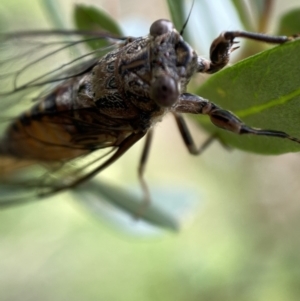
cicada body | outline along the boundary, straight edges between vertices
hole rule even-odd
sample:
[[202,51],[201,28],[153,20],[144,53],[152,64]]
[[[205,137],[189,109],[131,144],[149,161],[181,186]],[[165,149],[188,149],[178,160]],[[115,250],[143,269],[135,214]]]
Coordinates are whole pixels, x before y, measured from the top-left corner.
[[[203,114],[208,115],[212,123],[219,128],[239,134],[246,134],[270,136],[292,140],[299,143],[298,139],[279,131],[255,129],[244,124],[240,119],[230,112],[205,99],[187,92],[187,85],[195,73],[214,73],[223,68],[228,63],[231,53],[235,48],[235,38],[240,37],[280,44],[289,41],[290,37],[276,37],[240,31],[225,32],[212,42],[209,60],[199,57],[193,49],[183,38],[170,21],[158,20],[151,25],[149,35],[138,38],[117,39],[111,36],[100,34],[99,38],[104,38],[111,43],[110,47],[97,51],[105,54],[83,60],[83,56],[73,60],[71,64],[65,64],[33,79],[18,85],[20,76],[36,64],[54,54],[60,49],[47,53],[12,74],[13,83],[10,91],[0,94],[4,105],[10,97],[16,97],[23,93],[34,101],[33,105],[8,124],[0,141],[0,152],[2,156],[19,163],[18,166],[39,165],[48,170],[29,181],[18,184],[31,188],[43,189],[36,195],[41,197],[79,185],[103,170],[117,160],[133,145],[148,133],[144,150],[140,160],[139,175],[146,198],[149,202],[149,193],[143,177],[144,168],[149,150],[152,128],[166,113],[173,113],[184,141],[190,153],[196,155],[203,149],[196,146],[180,113]],[[4,37],[9,40],[21,36],[36,36],[37,33],[23,33]],[[5,168],[4,183],[10,183],[7,177],[10,167],[9,163]],[[37,96],[30,96],[35,87],[41,91]],[[106,156],[98,155],[98,150],[107,150]],[[69,42],[68,46],[78,42]],[[11,203],[5,201],[1,204]]]
[[[151,127],[167,113],[173,107],[168,103],[157,103],[153,96],[159,94],[158,101],[163,102],[176,102],[178,96],[186,90],[186,85],[197,67],[197,55],[168,21],[164,21],[167,25],[167,31],[162,35],[153,34],[145,37],[134,39],[130,38],[113,47],[116,48],[97,60],[93,59],[67,70],[63,80],[59,80],[57,84],[53,86],[57,79],[50,79],[42,85],[51,84],[51,90],[43,95],[28,109],[11,122],[5,131],[0,143],[0,152],[2,156],[8,157],[36,164],[63,164],[77,158],[88,155],[100,149],[111,148],[118,153],[113,161],[126,151],[133,144],[145,135]],[[20,87],[15,87],[13,93],[29,89],[37,84],[33,81]],[[50,189],[59,190],[65,186],[61,186],[56,183],[50,183]],[[166,81],[160,85],[161,77]],[[1,97],[12,94],[9,92]]]

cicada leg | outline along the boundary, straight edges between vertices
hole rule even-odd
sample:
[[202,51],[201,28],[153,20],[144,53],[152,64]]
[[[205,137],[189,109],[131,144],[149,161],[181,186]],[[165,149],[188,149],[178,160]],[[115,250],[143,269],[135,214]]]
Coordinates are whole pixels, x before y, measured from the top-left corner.
[[43,192],[39,194],[39,197],[46,197],[58,192],[62,191],[76,187],[81,184],[90,179],[100,172],[102,171],[113,163],[117,160],[129,149],[146,134],[143,132],[139,133],[134,133],[127,137],[118,147],[117,151],[110,157],[104,162],[93,170],[84,176],[73,181],[73,182],[51,189],[51,191]]
[[230,54],[240,46],[234,46],[240,42],[234,40],[237,38],[244,38],[253,40],[261,42],[265,42],[271,44],[282,44],[293,40],[299,37],[299,34],[292,36],[275,36],[258,33],[254,33],[245,31],[225,31],[218,36],[212,43],[210,47],[210,61],[199,57],[198,64],[198,72],[205,73],[214,73],[218,71],[224,67],[228,64],[230,58]]
[[[300,143],[300,139],[293,137],[286,133],[281,131],[254,128],[246,125],[236,116],[231,112],[223,109],[219,107],[213,103],[199,96],[187,93],[185,93],[180,96],[180,99],[174,109],[176,113],[182,113],[199,114],[208,115],[211,121],[215,126],[240,135],[247,134],[265,136],[270,136],[290,140],[295,142]],[[184,132],[183,139],[186,139],[187,135],[185,130]],[[194,151],[193,147],[190,147],[192,151]]]
[[195,155],[199,155],[210,146],[213,141],[215,140],[216,136],[214,135],[209,136],[198,148],[197,145],[196,145],[189,130],[185,121],[182,115],[178,113],[174,113],[174,116],[181,135],[184,142],[190,154]]

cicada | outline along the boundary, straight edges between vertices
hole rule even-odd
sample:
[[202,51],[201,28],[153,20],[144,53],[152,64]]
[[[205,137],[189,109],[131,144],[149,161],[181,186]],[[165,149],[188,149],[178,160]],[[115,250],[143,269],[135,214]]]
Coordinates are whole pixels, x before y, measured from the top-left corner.
[[[3,134],[0,141],[1,167],[1,181],[11,193],[19,188],[34,191],[36,196],[43,197],[68,189],[73,188],[87,181],[115,162],[136,143],[145,136],[145,145],[141,155],[138,172],[146,200],[151,199],[143,176],[149,152],[154,126],[167,114],[173,114],[180,133],[189,152],[194,155],[198,154],[212,141],[210,137],[202,147],[196,146],[183,117],[185,113],[207,115],[215,126],[238,135],[258,135],[290,140],[300,144],[300,139],[281,131],[260,129],[247,125],[231,112],[204,98],[187,92],[187,86],[192,77],[198,73],[213,74],[227,65],[232,51],[236,49],[237,38],[244,38],[276,44],[282,44],[296,37],[273,36],[243,31],[224,31],[211,43],[209,59],[202,58],[184,39],[169,20],[161,19],[151,24],[148,36],[121,38],[105,33],[70,31],[55,31],[47,32],[39,31],[8,34],[2,37],[2,49],[8,57],[0,64],[8,71],[0,76],[0,108],[7,113],[1,124]],[[70,61],[65,57],[59,58],[58,66],[43,68],[44,62],[68,49],[73,49],[82,43],[82,36],[87,40],[104,40],[109,44],[85,56],[80,56]],[[17,48],[21,42],[25,45],[16,56],[4,47],[9,44]],[[4,196],[0,204],[5,205],[23,201],[26,198],[8,198]],[[79,39],[55,41],[45,43],[45,39],[72,36]],[[15,104],[21,108],[16,117]]]

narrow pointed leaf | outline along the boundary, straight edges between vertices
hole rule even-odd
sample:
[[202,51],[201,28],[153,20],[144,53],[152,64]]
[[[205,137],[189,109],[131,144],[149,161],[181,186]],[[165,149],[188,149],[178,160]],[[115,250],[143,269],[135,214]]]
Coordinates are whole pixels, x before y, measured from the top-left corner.
[[41,0],[41,3],[44,9],[45,13],[49,18],[52,23],[55,27],[55,28],[59,28],[61,29],[66,28],[66,23],[63,17],[62,11],[62,7],[61,6],[57,0]]
[[179,227],[178,222],[175,217],[152,203],[144,209],[143,204],[143,199],[128,191],[104,182],[93,180],[75,189],[75,196],[79,196],[78,199],[88,207],[93,210],[95,214],[99,213],[99,210],[103,210],[96,203],[103,203],[107,202],[127,212],[132,219],[132,221],[136,220],[137,223],[140,220],[145,221],[161,228],[166,228],[175,231],[177,231]]
[[185,1],[183,0],[167,0],[167,5],[168,3],[169,10],[172,20],[173,24],[174,24],[176,29],[179,30],[181,29],[185,21],[184,4]]
[[[122,32],[120,28],[116,22],[105,12],[99,9],[92,6],[80,5],[76,5],[74,12],[74,21],[77,28],[81,30],[100,31],[104,31],[115,34],[117,36],[122,36]],[[98,41],[96,42],[89,42],[88,45],[93,49],[97,49],[108,44],[103,41]]]
[[[167,2],[172,21],[175,27],[178,31],[181,31],[187,19],[186,6],[186,1],[184,0],[167,0]],[[184,39],[189,42],[189,37],[188,30],[186,27],[183,34]]]
[[244,26],[247,31],[253,31],[255,30],[252,23],[251,22],[249,13],[248,9],[245,4],[244,1],[236,0],[232,0],[232,2],[234,5],[238,14],[240,19]]

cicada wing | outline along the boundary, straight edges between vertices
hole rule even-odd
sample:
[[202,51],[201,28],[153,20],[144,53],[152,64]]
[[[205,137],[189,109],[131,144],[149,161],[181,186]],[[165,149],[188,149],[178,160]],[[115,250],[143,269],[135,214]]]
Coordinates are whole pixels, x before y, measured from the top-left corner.
[[[35,101],[45,94],[55,86],[64,80],[81,75],[89,71],[92,67],[104,54],[113,49],[123,42],[124,38],[118,38],[106,33],[97,33],[74,31],[35,31],[29,32],[6,34],[0,34],[0,110],[7,110],[17,104],[21,111]],[[104,40],[107,46],[102,46],[95,50],[91,50],[86,43],[91,40],[98,41],[102,45]]]
[[15,158],[4,157],[0,157],[0,208],[28,202],[50,195],[55,191],[63,187],[68,187],[69,184],[83,178],[104,161],[117,149],[115,148],[109,148],[101,150],[95,151],[83,156],[63,162],[50,163],[19,160]]
[[[18,118],[21,113],[29,109],[34,103],[48,94],[58,85],[67,79],[83,75],[91,69],[105,53],[114,49],[124,42],[124,38],[116,37],[107,33],[97,33],[73,31],[37,31],[7,34],[0,34],[0,141],[9,124]],[[92,152],[87,144],[85,155],[48,165],[37,160],[23,160],[2,155],[0,146],[0,197],[3,205],[8,200],[23,200],[41,195],[41,191],[54,189],[59,184],[72,178],[80,178],[93,165],[91,161],[97,164],[106,157],[107,149]],[[91,40],[107,41],[107,45],[92,51],[88,47],[86,42]],[[73,119],[64,118],[64,122],[73,123]],[[94,125],[94,129],[102,130],[98,125]]]

